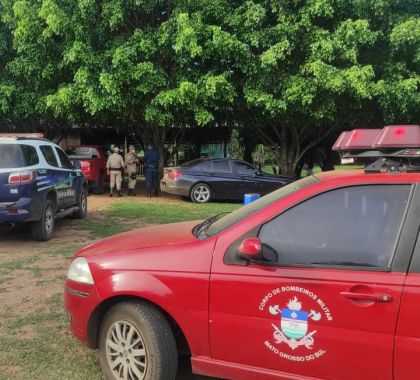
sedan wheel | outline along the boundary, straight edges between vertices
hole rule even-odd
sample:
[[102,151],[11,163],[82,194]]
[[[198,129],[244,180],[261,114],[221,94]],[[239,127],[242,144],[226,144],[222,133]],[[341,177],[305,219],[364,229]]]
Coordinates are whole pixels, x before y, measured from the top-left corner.
[[146,350],[143,339],[140,333],[133,325],[128,322],[122,321],[116,321],[108,331],[106,342],[106,355],[108,364],[116,378],[121,379],[144,379],[147,369],[147,363]]
[[191,199],[193,202],[200,203],[205,203],[210,201],[211,197],[211,189],[208,185],[203,183],[198,183],[200,184],[195,185],[191,191]]
[[108,312],[104,318],[100,328],[99,337],[100,363],[106,379],[119,380],[175,380],[177,369],[177,361],[178,357],[175,339],[171,329],[165,317],[152,305],[142,302],[126,302],[114,305]]

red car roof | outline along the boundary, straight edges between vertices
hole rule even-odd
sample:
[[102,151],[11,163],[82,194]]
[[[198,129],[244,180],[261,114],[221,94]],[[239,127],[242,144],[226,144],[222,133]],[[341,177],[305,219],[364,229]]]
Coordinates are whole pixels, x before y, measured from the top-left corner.
[[331,171],[319,173],[314,176],[323,182],[332,181],[348,182],[350,184],[357,182],[392,182],[398,183],[405,182],[420,182],[420,172],[402,173],[365,173],[363,169],[353,169],[349,170],[343,170]]

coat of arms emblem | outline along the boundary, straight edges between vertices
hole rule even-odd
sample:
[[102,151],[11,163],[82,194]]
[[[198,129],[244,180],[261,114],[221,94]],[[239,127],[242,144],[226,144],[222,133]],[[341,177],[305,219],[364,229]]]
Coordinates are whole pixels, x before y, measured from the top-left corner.
[[288,344],[291,349],[293,350],[300,346],[304,346],[309,349],[311,349],[314,343],[314,336],[316,329],[308,333],[308,320],[319,321],[321,318],[321,314],[313,310],[307,311],[302,311],[302,304],[296,296],[288,301],[287,308],[281,308],[277,305],[269,307],[269,310],[272,315],[281,315],[280,328],[274,324],[272,324],[274,331],[273,335],[275,342],[279,344],[284,343]]

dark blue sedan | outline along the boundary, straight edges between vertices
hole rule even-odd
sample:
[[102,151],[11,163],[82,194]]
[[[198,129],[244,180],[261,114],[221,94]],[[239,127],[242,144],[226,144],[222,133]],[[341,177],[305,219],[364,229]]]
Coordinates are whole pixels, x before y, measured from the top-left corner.
[[164,176],[160,183],[160,187],[163,192],[179,195],[185,198],[190,198],[193,202],[202,203],[217,199],[236,200],[242,200],[244,195],[248,193],[257,193],[263,196],[295,180],[289,177],[266,174],[262,172],[247,162],[237,160],[216,158],[212,159],[204,158],[194,160],[186,163],[178,167],[170,168],[165,168]]

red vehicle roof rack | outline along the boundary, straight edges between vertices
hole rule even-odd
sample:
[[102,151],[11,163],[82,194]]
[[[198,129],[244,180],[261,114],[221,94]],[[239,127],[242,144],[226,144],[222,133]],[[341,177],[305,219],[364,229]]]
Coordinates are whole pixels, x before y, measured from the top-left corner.
[[420,148],[420,125],[391,125],[383,128],[381,132],[372,145],[376,149],[390,149],[401,148]]
[[342,132],[332,149],[342,153],[347,153],[354,152],[355,156],[362,152],[373,151],[386,153],[390,151],[400,151],[409,148],[413,155],[417,155],[417,151],[420,150],[420,125],[391,125],[380,129],[356,129],[352,131]]
[[[379,172],[385,167],[390,171],[420,171],[420,125],[390,125],[380,129],[356,129],[352,131],[342,132],[332,149],[339,152],[345,158],[351,158],[364,159],[368,161],[368,165],[364,170],[368,172]],[[376,161],[372,162],[374,158]]]
[[382,130],[380,129],[356,129],[349,132],[344,132],[343,139],[339,143],[337,150],[343,151],[356,150],[365,150],[372,149],[373,144]]
[[349,140],[351,133],[351,131],[344,131],[346,132],[342,132],[339,137],[334,144],[332,148],[332,150],[341,152],[341,151],[345,150],[343,148],[345,143]]

